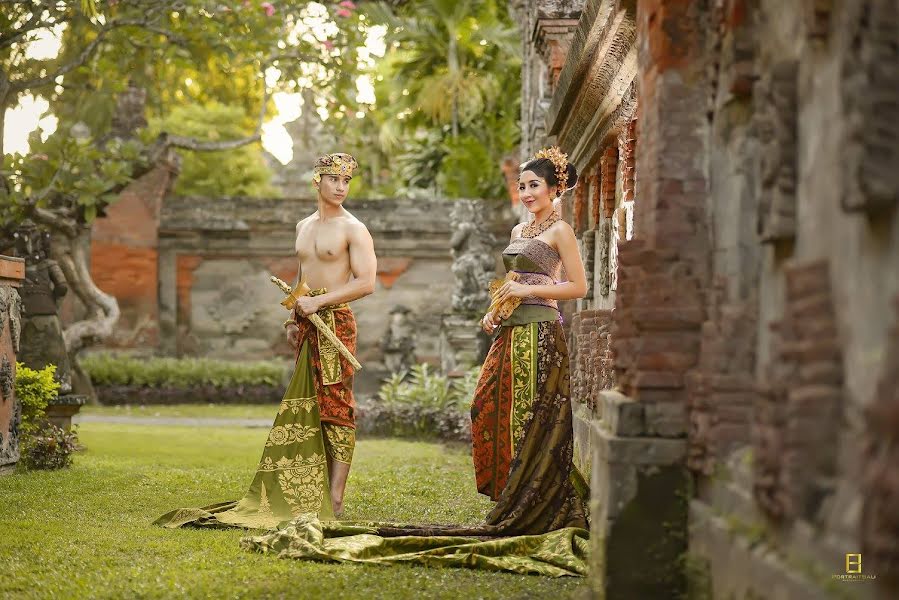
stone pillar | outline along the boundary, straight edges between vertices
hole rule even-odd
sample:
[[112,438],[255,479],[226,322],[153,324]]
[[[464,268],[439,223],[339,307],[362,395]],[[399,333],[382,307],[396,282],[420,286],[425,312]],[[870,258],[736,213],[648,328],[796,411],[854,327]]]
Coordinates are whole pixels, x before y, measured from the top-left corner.
[[177,354],[177,254],[169,248],[161,248],[158,257],[158,297],[160,349],[164,355],[171,356]]
[[19,458],[19,443],[18,432],[21,416],[21,408],[14,395],[16,357],[19,347],[21,328],[21,302],[16,288],[20,287],[25,275],[25,267],[24,260],[0,255],[0,475],[12,472]]
[[[640,152],[636,153],[635,196],[640,198],[635,211],[635,239],[619,243],[616,293],[611,334],[618,391],[600,392],[600,422],[593,428],[592,519],[594,549],[590,583],[597,598],[669,598],[686,594],[685,560],[691,476],[686,466],[687,400],[685,378],[698,361],[700,326],[705,317],[704,293],[708,276],[709,238],[705,221],[705,173],[702,161],[695,158],[705,154],[705,127],[701,26],[696,4],[677,0],[639,0],[637,4],[638,106]],[[605,157],[605,167],[610,169],[615,148]],[[611,219],[610,206],[603,201],[603,217]]]
[[601,420],[592,422],[591,441],[593,452],[591,483],[591,585],[594,598],[683,598],[686,586],[683,570],[683,562],[687,539],[687,522],[690,475],[683,465],[686,449],[686,439],[667,439],[646,435],[646,416],[642,404],[615,391],[605,390],[599,393]]

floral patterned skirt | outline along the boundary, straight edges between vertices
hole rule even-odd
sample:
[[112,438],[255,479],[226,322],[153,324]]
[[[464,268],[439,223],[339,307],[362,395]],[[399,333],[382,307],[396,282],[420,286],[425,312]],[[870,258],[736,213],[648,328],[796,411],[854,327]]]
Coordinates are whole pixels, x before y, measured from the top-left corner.
[[488,524],[497,525],[507,534],[542,533],[564,527],[586,527],[584,505],[572,482],[581,478],[572,464],[573,448],[572,412],[569,394],[569,359],[563,331],[559,321],[547,321],[502,328],[494,341],[483,366],[471,407],[473,456],[478,490],[498,502],[486,520]]

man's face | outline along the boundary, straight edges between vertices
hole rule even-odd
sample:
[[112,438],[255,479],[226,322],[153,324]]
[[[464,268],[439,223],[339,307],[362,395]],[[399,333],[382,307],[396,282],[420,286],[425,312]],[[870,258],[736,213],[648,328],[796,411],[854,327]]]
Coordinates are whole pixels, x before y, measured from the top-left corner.
[[331,175],[323,174],[317,187],[323,200],[329,203],[340,205],[346,199],[349,189],[349,185],[352,178],[346,175]]

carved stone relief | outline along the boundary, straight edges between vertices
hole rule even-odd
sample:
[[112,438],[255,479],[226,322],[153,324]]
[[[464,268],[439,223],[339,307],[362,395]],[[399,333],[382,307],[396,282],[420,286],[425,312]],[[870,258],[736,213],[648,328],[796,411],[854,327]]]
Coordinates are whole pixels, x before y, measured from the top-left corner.
[[2,394],[2,399],[5,401],[11,398],[13,390],[14,379],[12,366],[8,358],[4,356],[0,365],[0,394]]
[[796,227],[797,136],[797,62],[785,61],[774,65],[756,85],[754,127],[760,143],[760,181],[761,185],[758,220],[758,232],[763,242],[772,242],[794,239]]
[[899,159],[899,42],[899,5],[893,0],[860,0],[848,4],[848,44],[842,67],[842,93],[846,114],[847,131],[845,188],[842,197],[842,205],[846,211],[878,211],[899,203],[899,170],[895,167]]

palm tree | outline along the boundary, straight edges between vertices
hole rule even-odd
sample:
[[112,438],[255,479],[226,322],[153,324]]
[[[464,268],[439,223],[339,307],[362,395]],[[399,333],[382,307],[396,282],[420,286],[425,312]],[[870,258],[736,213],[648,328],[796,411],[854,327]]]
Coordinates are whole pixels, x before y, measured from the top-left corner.
[[409,93],[405,97],[409,108],[419,111],[434,124],[450,124],[450,133],[454,139],[459,135],[461,127],[472,120],[499,96],[503,87],[501,81],[510,58],[517,55],[517,32],[501,21],[495,1],[457,0],[421,0],[410,4],[410,11],[396,12],[382,5],[379,10],[381,19],[391,27],[396,50],[394,79]]

